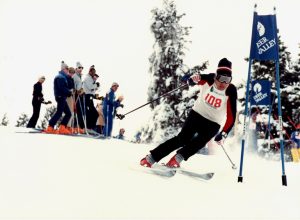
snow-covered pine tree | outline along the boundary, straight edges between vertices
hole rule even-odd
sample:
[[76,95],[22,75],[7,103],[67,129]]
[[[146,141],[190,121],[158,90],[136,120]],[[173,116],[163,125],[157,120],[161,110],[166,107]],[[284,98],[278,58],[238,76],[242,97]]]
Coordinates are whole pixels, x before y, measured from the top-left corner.
[[[181,78],[183,73],[185,72],[183,63],[184,51],[188,42],[187,37],[191,28],[183,26],[179,23],[181,19],[185,14],[178,15],[174,1],[164,0],[163,3],[163,9],[156,8],[152,10],[153,18],[153,22],[151,26],[151,30],[155,38],[154,51],[149,59],[151,65],[149,71],[151,75],[151,81],[148,90],[148,101],[151,101],[168,92],[177,88],[182,85]],[[148,123],[142,130],[142,140],[147,142],[151,141],[156,142],[166,139],[178,133],[178,129],[181,127],[185,114],[183,106],[188,104],[182,104],[183,99],[181,90],[178,90],[173,93],[161,99],[150,104],[152,114]],[[202,69],[206,68],[206,66],[199,66],[198,68]]]
[[9,121],[6,113],[5,113],[1,121],[1,126],[7,126],[9,123]]
[[[279,69],[280,79],[281,101],[282,111],[283,125],[283,129],[284,139],[287,140],[293,130],[292,125],[289,121],[289,117],[294,117],[295,112],[300,106],[294,103],[296,95],[295,95],[294,91],[298,91],[300,90],[295,88],[297,84],[299,89],[299,79],[291,68],[291,56],[283,42],[279,36]],[[268,149],[268,144],[266,143],[262,144],[261,149],[266,153],[271,151],[276,152],[280,148],[279,139],[278,109],[278,103],[276,85],[276,80],[275,63],[272,61],[254,61],[252,67],[252,80],[261,79],[268,79],[272,84],[272,100],[274,100],[272,105],[271,124],[271,149]],[[268,120],[268,107],[257,108],[262,117],[260,117],[262,121],[258,121],[266,126],[267,126]]]
[[[294,125],[294,130],[295,128],[295,126],[300,123],[300,53],[298,53],[297,61],[294,63],[292,68],[293,70],[292,79],[294,79],[290,82],[289,83],[291,87],[291,93],[289,97],[289,100],[292,106],[293,106],[292,113],[290,116],[291,123],[295,124]],[[300,49],[300,45],[299,43],[299,47]]]
[[24,113],[22,113],[19,117],[17,121],[16,127],[26,127],[27,123],[28,123],[29,119],[28,115]]

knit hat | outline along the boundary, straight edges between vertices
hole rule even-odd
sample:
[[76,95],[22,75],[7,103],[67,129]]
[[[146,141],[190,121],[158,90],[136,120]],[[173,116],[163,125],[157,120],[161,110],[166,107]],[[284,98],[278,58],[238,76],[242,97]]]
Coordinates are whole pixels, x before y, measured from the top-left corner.
[[94,70],[95,70],[95,66],[93,65],[92,65],[89,70],[89,71]]
[[77,63],[76,61],[76,68],[83,68],[82,64],[78,61]]
[[227,58],[224,58],[220,60],[218,66],[217,71],[217,75],[219,75],[230,76],[231,78],[232,72],[232,68],[231,70],[232,64]]
[[63,60],[61,63],[61,70],[69,68],[68,67],[68,66]]
[[119,86],[120,85],[116,82],[113,82],[111,87],[115,86]]

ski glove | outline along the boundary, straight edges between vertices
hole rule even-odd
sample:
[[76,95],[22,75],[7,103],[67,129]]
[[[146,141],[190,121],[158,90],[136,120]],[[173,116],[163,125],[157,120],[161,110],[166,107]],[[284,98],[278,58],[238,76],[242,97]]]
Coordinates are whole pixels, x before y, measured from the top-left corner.
[[197,84],[201,79],[201,77],[197,74],[192,74],[194,75],[190,74],[187,74],[182,77],[182,81],[186,82],[191,86],[193,86]]
[[116,114],[116,117],[121,120],[126,116],[121,114]]
[[47,102],[43,101],[42,103],[46,105],[48,104],[52,104],[52,102],[50,101],[45,101]]
[[223,143],[227,137],[227,133],[223,131],[221,132],[215,136],[214,142],[215,140],[219,145]]

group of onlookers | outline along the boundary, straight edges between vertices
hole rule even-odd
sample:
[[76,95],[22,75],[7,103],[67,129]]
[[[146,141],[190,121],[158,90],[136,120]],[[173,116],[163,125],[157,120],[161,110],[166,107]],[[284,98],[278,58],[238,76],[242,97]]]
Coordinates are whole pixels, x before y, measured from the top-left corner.
[[[100,83],[96,80],[100,77],[96,72],[95,66],[93,65],[89,68],[88,73],[84,79],[82,79],[82,72],[84,68],[79,61],[76,64],[76,68],[70,67],[63,61],[61,63],[61,69],[55,77],[54,80],[54,94],[57,105],[56,111],[49,121],[49,126],[43,131],[47,133],[60,134],[86,133],[87,134],[102,134],[110,138],[113,126],[113,121],[118,107],[122,107],[123,96],[116,98],[115,94],[119,86],[116,82],[112,83],[110,90],[105,96],[99,96],[98,91],[100,87]],[[33,107],[33,114],[27,126],[30,128],[34,128],[38,120],[41,106],[42,103],[48,104],[50,103],[44,101],[42,90],[42,85],[46,78],[42,75],[34,86],[32,103]],[[99,102],[95,108],[94,99],[99,100]],[[59,125],[56,124],[60,121]]]

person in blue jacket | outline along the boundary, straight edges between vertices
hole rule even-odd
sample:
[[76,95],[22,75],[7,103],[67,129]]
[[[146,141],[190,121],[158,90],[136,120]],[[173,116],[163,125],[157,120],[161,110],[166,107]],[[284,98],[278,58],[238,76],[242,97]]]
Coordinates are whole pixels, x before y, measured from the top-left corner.
[[115,82],[114,82],[111,87],[109,91],[106,95],[103,102],[103,113],[105,122],[104,131],[104,135],[110,138],[113,126],[113,120],[116,114],[116,108],[120,107],[124,107],[123,106],[121,103],[122,100],[118,99],[116,100],[115,92],[116,92],[119,86],[119,84]]
[[[71,112],[67,104],[66,99],[72,95],[72,92],[69,87],[67,78],[69,69],[67,64],[65,64],[62,60],[61,66],[61,70],[55,78],[54,81],[54,93],[55,99],[57,103],[57,109],[55,113],[49,121],[49,125],[45,131],[47,133],[72,134],[71,133],[66,127],[66,126],[69,121],[71,117]],[[58,121],[61,117],[63,113],[65,114],[63,118],[59,127],[58,132],[54,130],[54,127]]]
[[296,130],[291,134],[291,138],[292,144],[294,148],[300,149],[300,123],[296,126]]

